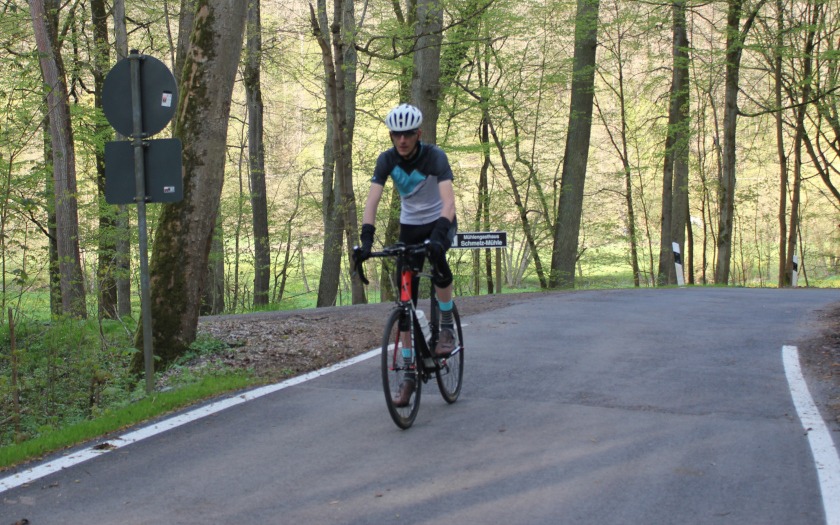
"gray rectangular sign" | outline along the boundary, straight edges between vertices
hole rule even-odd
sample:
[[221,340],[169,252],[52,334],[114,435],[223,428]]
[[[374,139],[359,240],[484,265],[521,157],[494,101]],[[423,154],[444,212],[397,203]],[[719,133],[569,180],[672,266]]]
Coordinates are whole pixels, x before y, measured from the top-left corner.
[[498,232],[457,232],[451,248],[468,249],[495,248],[507,247],[506,232],[500,231]]
[[[145,140],[144,156],[145,178],[145,187],[148,203],[165,203],[178,202],[183,199],[182,163],[181,156],[182,145],[178,138]],[[131,204],[136,202],[136,185],[133,144],[129,141],[112,141],[105,144],[106,185],[105,190],[106,201],[110,204]]]

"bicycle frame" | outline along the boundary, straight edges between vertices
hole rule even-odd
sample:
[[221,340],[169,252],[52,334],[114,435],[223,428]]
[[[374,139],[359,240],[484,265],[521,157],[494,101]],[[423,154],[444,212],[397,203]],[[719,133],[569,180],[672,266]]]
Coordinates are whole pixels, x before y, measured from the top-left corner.
[[[429,319],[430,339],[426,342],[417,315],[417,307],[414,301],[415,281],[419,284],[419,277],[431,278],[431,274],[422,272],[412,266],[412,257],[422,254],[424,258],[428,258],[428,242],[416,245],[407,245],[398,243],[379,252],[371,252],[371,258],[384,257],[395,257],[398,274],[399,295],[396,301],[396,307],[403,310],[409,317],[414,324],[415,334],[422,334],[417,338],[423,342],[414,341],[414,349],[418,356],[424,358],[423,367],[428,368],[428,372],[433,373],[437,366],[432,358],[432,350],[435,346],[439,335],[438,308],[434,284],[431,285]],[[357,264],[357,273],[364,284],[370,284],[364,274],[363,266]],[[403,317],[400,322],[405,322]]]
[[[385,324],[382,346],[381,374],[387,407],[394,422],[402,429],[407,429],[412,425],[420,405],[422,385],[434,377],[445,401],[450,404],[457,400],[461,390],[464,357],[462,332],[457,308],[453,308],[453,317],[459,346],[452,353],[445,356],[436,356],[434,352],[440,333],[439,308],[431,273],[422,272],[423,263],[428,257],[429,242],[418,245],[407,245],[400,243],[369,254],[370,257],[392,257],[396,259],[397,271],[395,284],[399,287],[395,305]],[[418,308],[416,302],[419,298],[419,283],[421,277],[427,277],[431,282],[429,320],[429,338],[427,342],[418,315],[423,310]],[[359,261],[358,251],[354,251],[355,272],[364,284],[369,284],[364,274],[364,267]],[[415,256],[424,256],[423,262],[416,264]]]
[[414,301],[414,284],[417,277],[428,276],[419,273],[413,269],[409,265],[405,265],[400,272],[400,296],[397,304],[398,308],[402,308],[414,324],[415,337],[421,341],[414,341],[415,350],[424,360],[423,366],[433,370],[435,366],[434,361],[430,359],[432,350],[436,344],[439,331],[439,326],[437,320],[437,301],[434,286],[431,286],[429,319],[427,319],[430,332],[429,340],[427,341],[417,314],[418,308]]

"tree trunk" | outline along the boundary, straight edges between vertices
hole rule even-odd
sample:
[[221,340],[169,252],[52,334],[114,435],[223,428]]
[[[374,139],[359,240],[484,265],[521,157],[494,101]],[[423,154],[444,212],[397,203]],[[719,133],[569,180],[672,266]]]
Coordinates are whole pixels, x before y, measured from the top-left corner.
[[[486,106],[482,108],[481,136],[484,153],[481,171],[481,179],[479,189],[479,226],[478,231],[489,231],[491,222],[491,199],[488,181],[488,177],[491,160],[489,152],[489,137],[491,130],[496,145],[499,149],[502,161],[511,183],[514,194],[514,200],[520,212],[520,217],[523,217],[521,198],[512,174],[512,170],[503,154],[503,150],[491,122]],[[484,249],[485,262],[484,269],[487,293],[493,295],[502,283],[494,283],[494,275],[492,265],[493,249]],[[527,216],[523,216],[526,220],[523,224],[526,233],[530,233]],[[475,254],[480,257],[480,252]],[[538,270],[538,275],[542,275]],[[479,292],[480,288],[476,287]]]
[[180,202],[164,206],[155,238],[150,268],[154,347],[164,367],[185,352],[195,339],[201,300],[207,274],[208,260],[224,180],[226,143],[231,96],[242,45],[248,0],[199,0],[196,11],[190,49],[184,62],[175,135],[182,140],[183,148],[184,199]]
[[737,100],[740,78],[740,64],[744,42],[755,17],[765,0],[759,0],[741,29],[740,24],[742,13],[742,0],[728,0],[726,56],[724,121],[723,126],[723,137],[722,168],[719,183],[719,214],[717,243],[718,247],[714,281],[718,284],[728,284],[730,275],[736,179],[736,133],[738,110]]
[[632,171],[629,159],[629,151],[627,138],[626,103],[622,73],[619,87],[621,114],[621,155],[625,187],[625,204],[627,211],[627,221],[628,235],[630,239],[631,259],[631,265],[633,276],[634,287],[640,287],[640,273],[638,249],[638,237],[634,205],[634,197],[632,179]]
[[190,40],[192,33],[197,7],[199,4],[199,0],[181,0],[179,20],[179,29],[176,54],[176,58],[173,71],[176,81],[180,84],[182,80],[183,69],[185,64],[190,47]]
[[[310,19],[313,32],[321,48],[326,81],[327,101],[327,111],[332,122],[332,153],[335,158],[331,201],[325,201],[325,218],[329,212],[329,224],[325,224],[324,264],[322,264],[322,280],[319,287],[318,307],[335,304],[335,292],[338,288],[341,256],[340,238],[344,232],[346,253],[349,259],[353,248],[358,242],[358,222],[352,178],[352,141],[355,118],[356,60],[354,39],[355,25],[353,6],[351,1],[334,0],[333,21],[331,25],[332,49],[326,32],[322,29],[326,24],[325,4],[319,2],[320,16],[316,16],[315,10],[310,4]],[[352,304],[367,303],[364,287],[357,275],[351,275]],[[325,176],[329,169],[325,162]],[[321,289],[328,287],[322,295]],[[326,196],[327,188],[325,183],[324,190]]]
[[[274,291],[272,294],[274,303],[282,300],[285,290],[292,258],[295,252],[293,236],[293,221],[298,216],[303,200],[302,189],[304,177],[302,175],[298,181],[296,193],[294,201],[295,205],[293,210],[285,219],[285,233],[284,238],[280,240],[285,243],[285,250],[283,250],[283,261],[278,271],[276,262],[274,272]],[[305,274],[301,258],[301,265],[299,269],[305,285]],[[279,258],[281,252],[278,250],[277,258]]]
[[545,278],[545,273],[542,266],[542,262],[538,252],[537,242],[533,232],[531,222],[528,217],[528,210],[520,194],[519,188],[514,176],[512,167],[509,164],[504,153],[503,146],[488,114],[485,118],[497,149],[501,158],[502,165],[510,183],[514,202],[518,212],[528,246],[532,253],[535,265],[535,270],[542,289],[546,289],[549,285]]
[[[116,280],[118,303],[118,313],[120,317],[130,316],[132,312],[131,298],[131,251],[130,244],[131,236],[128,209],[127,205],[118,205],[116,218],[117,226],[117,238],[115,243],[117,276]],[[128,46],[125,10],[125,0],[114,0],[113,7],[115,42],[115,48],[118,60],[128,56]],[[122,140],[121,136],[117,133],[117,139]]]
[[449,16],[458,21],[447,27],[445,34],[446,39],[445,43],[441,39],[441,45],[438,88],[440,99],[446,97],[447,91],[451,87],[463,70],[465,61],[476,42],[480,40],[479,30],[486,17],[478,14],[489,5],[479,0],[470,0],[466,3],[456,6],[446,6],[457,10]]
[[685,2],[681,0],[673,3],[673,57],[672,80],[670,96],[668,135],[666,139],[666,147],[663,183],[661,240],[658,276],[659,285],[676,284],[677,280],[672,242],[676,242],[680,248],[680,253],[684,253],[687,206],[688,199],[689,109],[688,41],[686,29]]
[[[47,218],[49,247],[48,250],[49,266],[48,270],[49,276],[50,313],[52,317],[58,317],[62,315],[61,296],[61,280],[60,271],[58,265],[58,250],[56,220],[54,204],[50,204],[48,210]],[[45,182],[45,199],[50,203],[54,203],[54,180],[50,175]],[[44,142],[45,146],[44,149],[45,159],[51,158],[51,147],[48,133],[45,133]],[[45,117],[45,125],[49,128],[49,118],[47,114]]]
[[[65,80],[63,63],[58,52],[58,43],[54,20],[49,22],[44,0],[31,0],[30,5],[34,31],[43,78],[47,89],[47,101],[49,116],[54,185],[57,253],[59,267],[62,313],[73,318],[87,318],[85,290],[81,266],[78,232],[78,211],[75,163],[75,149],[70,117],[67,88]],[[50,12],[57,14],[57,7]]]
[[550,288],[574,288],[575,266],[578,256],[578,243],[592,123],[599,4],[599,0],[578,0],[575,30],[575,42],[568,133],[564,155],[558,212],[555,227],[551,269],[549,284]]
[[[322,214],[324,226],[324,244],[316,307],[326,307],[335,305],[340,281],[340,272],[342,249],[343,218],[337,209],[334,161],[328,161],[332,156],[333,148],[329,141],[324,147],[325,159],[322,177]],[[333,134],[328,131],[328,138]]]
[[[474,224],[477,231],[481,231],[489,221],[491,200],[490,196],[488,179],[489,171],[492,163],[490,153],[490,124],[486,107],[482,107],[483,114],[480,128],[483,160],[479,175],[476,216]],[[475,295],[480,295],[481,291],[480,250],[471,250],[473,258],[473,267]],[[492,272],[489,272],[487,278],[487,292],[491,294],[492,286]]]
[[412,101],[421,111],[423,115],[423,122],[421,126],[424,142],[437,144],[436,131],[439,114],[440,84],[440,65],[442,33],[442,10],[439,0],[418,0],[416,6],[416,23],[415,27],[416,49],[413,62],[414,66],[411,90]]
[[[387,218],[384,236],[382,243],[386,246],[397,242],[400,228],[399,220],[401,203],[398,190],[395,185],[391,185],[390,197],[387,202]],[[380,302],[392,301],[397,297],[396,274],[396,264],[391,258],[381,258],[380,284]],[[411,81],[414,66],[413,62],[403,61],[399,77],[398,99],[402,102],[411,100]],[[415,0],[408,0],[407,5],[408,18],[404,16],[399,2],[393,2],[392,5],[397,19],[402,27],[410,27],[414,24],[416,16],[416,4]],[[407,53],[411,50],[404,45],[399,50],[403,53]]]
[[[399,237],[400,224],[399,220],[400,214],[400,196],[396,185],[391,185],[390,197],[387,203],[388,217],[385,230],[383,244],[387,246],[396,243]],[[396,266],[395,261],[390,258],[381,258],[380,287],[380,302],[386,302],[394,300],[398,295],[398,286],[396,280]]]
[[671,244],[671,228],[673,200],[673,176],[674,158],[673,113],[674,100],[672,91],[671,108],[668,129],[665,144],[661,205],[660,230],[660,241],[659,260],[657,274],[655,281],[657,285],[666,285],[675,281],[675,273],[673,265],[673,254]]
[[255,306],[268,304],[271,269],[270,242],[268,224],[267,197],[266,193],[263,118],[264,111],[261,90],[260,72],[262,51],[260,9],[260,0],[249,0],[246,45],[246,59],[244,75],[248,113],[248,139],[250,182],[250,194],[254,243],[254,297],[253,302]]
[[[224,244],[224,231],[220,214],[213,232],[207,267],[207,281],[202,296],[201,305],[199,315],[218,315],[224,312],[226,303],[225,292],[225,282],[224,275],[225,267]],[[235,298],[232,307],[236,308]]]
[[734,207],[734,197],[736,178],[735,169],[736,153],[737,98],[739,86],[739,69],[741,53],[740,26],[741,0],[729,0],[727,23],[727,42],[725,84],[725,99],[723,133],[723,149],[722,156],[723,166],[719,182],[719,196],[718,251],[715,272],[715,283],[728,285],[732,252],[732,238]]
[[[336,68],[337,77],[336,81],[338,109],[336,113],[342,119],[338,128],[342,134],[341,142],[342,154],[338,159],[343,163],[337,173],[341,176],[341,194],[346,246],[346,254],[349,262],[354,247],[359,241],[359,233],[358,218],[353,180],[352,149],[355,126],[357,78],[357,57],[355,37],[357,29],[356,25],[354,4],[353,0],[345,0],[336,4],[335,17],[342,20],[340,31],[334,35],[333,43],[335,56],[341,56],[340,68]],[[352,273],[352,265],[348,264],[347,269],[350,274],[351,294],[352,304],[362,304],[367,303],[365,288],[358,276]]]
[[[98,309],[101,318],[119,318],[117,285],[115,277],[117,265],[116,240],[119,234],[114,208],[105,202],[105,174],[104,151],[98,148],[95,155],[97,178],[97,198],[99,205],[99,243],[97,251],[97,281],[99,294]],[[94,41],[93,75],[94,79],[94,107],[102,109],[102,89],[109,64],[109,50],[106,6],[104,0],[91,0],[90,4]],[[109,129],[107,123],[96,124],[95,134],[103,137]]]
[[[316,307],[335,306],[339,289],[342,248],[343,217],[338,207],[338,203],[340,191],[335,168],[335,123],[333,118],[326,118],[326,138],[324,146],[324,159],[322,177],[322,216],[324,227],[324,244]],[[325,70],[325,102],[327,108],[335,107],[335,77],[330,70],[332,66],[330,33],[320,29],[330,26],[326,11],[326,0],[318,0],[317,20],[312,12],[312,26],[322,51],[322,58]]]
[[633,274],[634,287],[640,287],[641,281],[638,250],[638,237],[634,205],[634,196],[632,180],[632,172],[628,145],[626,99],[623,70],[624,65],[623,58],[619,75],[619,102],[621,114],[621,149],[620,154],[624,176],[625,190],[625,204],[627,211],[627,227],[630,240],[631,258],[631,267]]
[[791,200],[790,224],[787,245],[787,253],[785,261],[785,284],[792,284],[793,258],[796,253],[797,239],[797,233],[799,229],[799,210],[801,195],[803,145],[805,133],[805,117],[812,90],[812,80],[814,43],[817,24],[820,17],[821,3],[817,2],[812,6],[812,16],[806,38],[802,68],[802,89],[800,99],[800,103],[796,109],[796,124],[794,140],[794,177]]
[[[225,290],[226,286],[225,277],[225,265],[223,219],[219,214],[216,219],[216,223],[213,231],[206,272],[206,278],[202,293],[201,305],[199,311],[200,315],[219,315],[225,310],[226,303]],[[173,74],[178,81],[182,81],[183,68],[190,50],[190,39],[194,25],[197,6],[197,0],[182,0],[179,18],[179,30],[175,53],[175,57]],[[236,309],[236,297],[234,297],[232,308]],[[236,278],[239,274],[234,274]]]
[[[638,240],[633,183],[633,167],[631,166],[628,142],[628,102],[625,87],[625,75],[627,59],[622,49],[625,41],[623,34],[619,33],[615,35],[606,34],[604,40],[612,43],[605,46],[616,60],[617,73],[616,78],[617,85],[610,88],[616,92],[619,115],[619,133],[616,139],[596,97],[595,104],[604,127],[621,162],[624,182],[624,202],[627,216],[625,224],[629,241],[630,253],[630,262],[633,279],[634,287],[640,287],[642,278],[639,263]],[[645,208],[643,198],[641,207]]]
[[783,72],[782,51],[784,43],[783,34],[783,18],[784,8],[782,0],[776,0],[776,28],[777,34],[776,47],[774,51],[774,89],[775,105],[778,110],[774,113],[775,121],[777,154],[779,161],[779,189],[778,220],[779,225],[778,262],[778,287],[788,286],[786,270],[787,209],[788,163],[784,141],[784,115],[782,109],[782,94]]
[[687,218],[686,223],[686,241],[685,245],[686,259],[686,265],[683,267],[687,276],[686,282],[691,285],[695,285],[694,270],[694,241],[693,226],[690,217],[690,212],[689,203],[686,201],[686,207],[685,214]]

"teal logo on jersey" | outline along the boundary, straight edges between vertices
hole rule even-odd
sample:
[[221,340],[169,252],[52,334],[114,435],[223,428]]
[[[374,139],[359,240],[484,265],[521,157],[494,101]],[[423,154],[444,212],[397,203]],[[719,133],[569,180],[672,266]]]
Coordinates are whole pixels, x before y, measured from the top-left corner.
[[410,195],[425,181],[426,177],[415,169],[410,175],[397,165],[392,171],[391,176],[398,189],[400,195],[404,197]]

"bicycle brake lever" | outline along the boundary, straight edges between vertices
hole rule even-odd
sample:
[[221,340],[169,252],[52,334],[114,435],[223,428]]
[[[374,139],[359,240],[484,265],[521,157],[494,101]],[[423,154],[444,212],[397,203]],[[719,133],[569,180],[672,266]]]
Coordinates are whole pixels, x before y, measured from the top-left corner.
[[361,282],[365,285],[369,285],[369,281],[366,277],[364,271],[364,264],[358,260],[358,256],[360,252],[360,246],[354,246],[352,259],[354,264],[354,268],[353,275],[358,275]]

